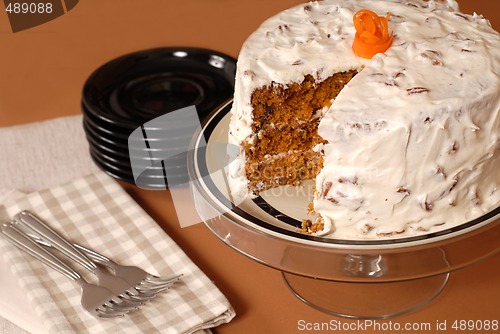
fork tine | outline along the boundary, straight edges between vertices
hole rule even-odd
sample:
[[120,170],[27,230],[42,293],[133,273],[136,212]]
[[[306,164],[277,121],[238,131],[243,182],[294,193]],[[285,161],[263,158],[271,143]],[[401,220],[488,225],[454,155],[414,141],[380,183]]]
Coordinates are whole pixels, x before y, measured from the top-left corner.
[[131,284],[135,285],[135,288],[142,293],[158,293],[167,290],[184,275],[180,274],[166,278],[162,278],[151,274],[138,267],[120,265],[109,258],[95,251],[78,244],[72,244],[78,249],[82,251],[92,260],[99,264],[107,267],[116,274],[114,275],[121,277]]
[[156,286],[163,285],[169,285],[176,282],[177,281],[184,275],[180,274],[178,275],[173,276],[166,278],[161,278],[156,276],[150,275],[144,279],[146,280],[142,281],[146,284],[150,284],[151,286],[156,285]]
[[146,280],[146,279],[140,282],[136,287],[137,288],[141,288],[141,287],[145,288],[149,288],[151,289],[167,287],[171,286],[178,281],[179,281],[182,276],[183,275],[178,275],[170,279],[166,279],[161,283],[149,282],[151,281]]
[[97,307],[95,311],[96,311],[98,317],[105,318],[109,318],[122,317],[130,311],[126,310],[117,310],[111,307],[109,307],[105,305],[100,305],[102,306]]
[[138,290],[143,294],[157,294],[161,292],[165,291],[173,287],[173,285],[180,279],[178,278],[179,279],[169,281],[169,282],[161,284],[148,284],[148,282],[142,282],[137,285],[136,288]]
[[132,303],[129,301],[116,296],[113,297],[113,298],[103,304],[104,306],[119,310],[133,310],[138,309],[141,304]]
[[118,314],[112,313],[110,313],[99,310],[97,310],[97,317],[105,319],[109,318],[113,318],[122,317],[126,314],[116,313]]
[[176,282],[172,282],[169,284],[160,285],[150,286],[141,282],[136,288],[137,289],[143,293],[157,293],[162,291],[167,290],[173,287],[175,283]]
[[174,284],[175,283],[173,283],[169,284],[160,286],[156,286],[152,287],[147,285],[140,284],[135,288],[140,291],[141,291],[142,294],[156,294],[160,292],[171,288]]

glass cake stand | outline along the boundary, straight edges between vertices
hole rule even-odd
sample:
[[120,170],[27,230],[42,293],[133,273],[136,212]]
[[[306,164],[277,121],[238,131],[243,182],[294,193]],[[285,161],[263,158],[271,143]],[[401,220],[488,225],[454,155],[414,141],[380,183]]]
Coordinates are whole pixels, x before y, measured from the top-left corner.
[[227,137],[231,100],[215,111],[203,126],[199,135],[194,138],[188,159],[191,190],[196,209],[208,228],[228,246],[260,263],[281,271],[285,284],[300,300],[321,311],[342,317],[368,319],[382,319],[412,311],[432,301],[445,287],[451,272],[465,267],[500,252],[500,206],[479,218],[450,229],[418,236],[397,239],[357,241],[321,238],[297,233],[297,226],[303,218],[307,218],[308,186],[294,187],[281,187],[267,191],[255,200],[248,199],[237,205],[231,201],[224,169],[229,164]]

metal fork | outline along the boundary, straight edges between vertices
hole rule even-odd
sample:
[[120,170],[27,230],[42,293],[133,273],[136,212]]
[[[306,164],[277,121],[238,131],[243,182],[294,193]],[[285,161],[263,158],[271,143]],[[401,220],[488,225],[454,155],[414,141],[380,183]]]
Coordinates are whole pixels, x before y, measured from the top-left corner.
[[2,235],[9,241],[16,246],[42,262],[80,285],[82,293],[81,296],[81,304],[84,309],[92,315],[96,317],[107,318],[122,316],[136,307],[107,289],[89,283],[78,273],[55,256],[40,246],[26,235],[13,224],[4,222],[1,226]]
[[[137,274],[139,268],[123,270],[123,268],[114,271],[115,275],[110,274],[97,265],[91,260],[96,260],[97,263],[101,263],[109,267],[114,262],[104,256],[82,246],[78,247],[86,253],[80,252],[77,248],[29,211],[23,211],[15,216],[14,220],[27,227],[34,232],[29,234],[34,240],[45,246],[52,247],[58,250],[87,269],[95,274],[99,279],[99,283],[125,298],[138,301],[146,301],[151,299],[159,293],[164,291],[171,287],[180,277],[180,275],[164,280],[160,279],[148,274]],[[114,269],[118,268],[117,264]]]
[[136,284],[136,288],[140,291],[147,291],[152,288],[157,288],[162,290],[170,288],[175,282],[179,281],[183,274],[176,275],[166,278],[162,278],[149,273],[142,269],[136,266],[127,266],[116,263],[107,257],[81,245],[77,244],[72,244],[77,248],[85,253],[92,260],[111,269],[115,274],[131,284]]
[[19,225],[19,229],[21,229],[36,242],[40,244],[57,250],[86,269],[90,271],[96,275],[99,281],[99,285],[107,288],[124,299],[126,299],[138,306],[142,303],[150,300],[156,296],[158,292],[154,289],[144,290],[140,291],[132,285],[120,278],[107,272],[93,262],[83,254],[70,243],[49,226],[29,211],[23,211],[14,216],[13,222]]

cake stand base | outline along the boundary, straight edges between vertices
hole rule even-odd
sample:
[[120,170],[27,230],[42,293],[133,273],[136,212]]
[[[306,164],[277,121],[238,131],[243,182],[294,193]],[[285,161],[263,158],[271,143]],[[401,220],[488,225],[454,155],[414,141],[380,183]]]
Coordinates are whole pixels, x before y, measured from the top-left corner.
[[317,279],[282,272],[283,278],[289,289],[302,301],[308,305],[321,311],[336,316],[355,319],[384,319],[413,311],[429,303],[442,291],[447,282],[450,275],[449,273],[435,276],[405,281],[389,282],[359,283],[343,282]]

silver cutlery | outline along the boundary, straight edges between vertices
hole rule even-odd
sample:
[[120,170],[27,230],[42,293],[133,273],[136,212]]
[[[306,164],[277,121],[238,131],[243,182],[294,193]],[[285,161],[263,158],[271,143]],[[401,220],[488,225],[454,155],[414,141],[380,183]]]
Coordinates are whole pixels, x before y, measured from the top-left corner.
[[7,223],[3,223],[1,226],[2,235],[9,241],[16,246],[63,275],[79,284],[81,288],[81,306],[92,315],[96,317],[107,318],[122,316],[132,310],[137,308],[136,303],[131,303],[107,289],[87,282],[84,278],[73,269],[31,239],[15,226],[15,224]]
[[[29,211],[23,211],[14,216],[14,222],[18,223],[25,232],[35,241],[44,246],[56,249],[60,252],[96,275],[99,280],[99,285],[104,286],[123,298],[130,301],[143,302],[147,301],[155,297],[159,293],[164,291],[171,287],[179,279],[181,275],[177,275],[167,279],[162,279],[149,274],[137,267],[131,267],[119,266],[108,258],[96,252],[82,246],[76,247],[41,220]],[[114,276],[96,264],[104,265],[113,270]]]

